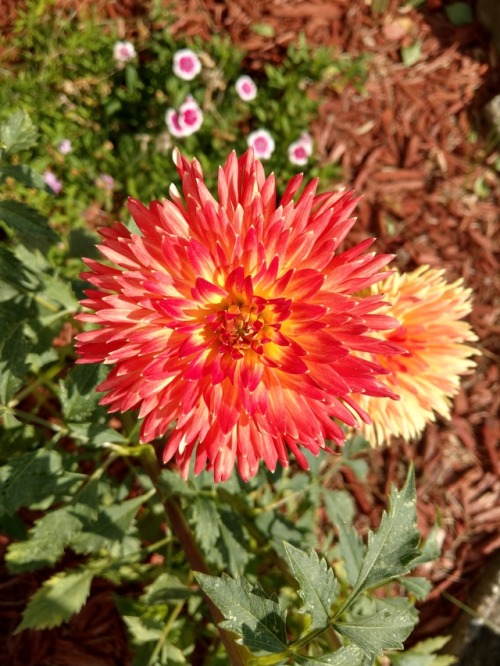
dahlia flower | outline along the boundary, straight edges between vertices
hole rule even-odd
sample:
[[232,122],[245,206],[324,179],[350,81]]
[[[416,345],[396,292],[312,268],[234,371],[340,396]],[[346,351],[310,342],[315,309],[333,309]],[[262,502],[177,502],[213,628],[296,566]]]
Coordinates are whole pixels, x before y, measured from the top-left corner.
[[397,329],[380,334],[385,340],[396,342],[407,349],[406,353],[384,358],[376,354],[364,356],[385,367],[390,373],[384,380],[401,399],[397,402],[386,400],[374,400],[366,395],[358,397],[359,403],[370,415],[373,424],[362,423],[361,431],[372,444],[388,443],[392,437],[401,436],[407,440],[418,437],[423,431],[427,423],[434,421],[437,415],[448,419],[450,415],[451,399],[458,391],[461,376],[476,365],[470,357],[477,353],[476,349],[464,343],[478,340],[467,321],[460,320],[471,311],[470,290],[463,287],[462,280],[447,284],[443,276],[444,271],[424,265],[411,272],[400,274],[396,272],[385,280],[371,287],[372,294],[383,294],[391,304],[385,312],[401,322]]
[[198,56],[190,49],[181,49],[176,52],[173,57],[173,72],[177,77],[187,81],[193,80],[200,72],[202,67]]
[[247,75],[242,75],[236,80],[235,84],[235,88],[237,93],[241,100],[246,101],[251,101],[256,98],[257,92],[257,87],[255,83],[252,78]]
[[127,205],[141,233],[131,233],[122,223],[100,230],[104,240],[99,250],[114,266],[87,259],[89,271],[81,275],[93,285],[82,304],[95,312],[80,314],[79,319],[98,327],[78,334],[79,363],[103,363],[114,366],[98,389],[106,394],[100,402],[114,412],[138,408],[143,443],[165,436],[164,462],[175,459],[185,477],[193,457],[195,474],[205,468],[213,470],[215,481],[227,480],[236,464],[244,481],[256,474],[261,459],[273,471],[278,463],[288,466],[288,448],[304,468],[308,465],[302,447],[316,454],[329,443],[342,444],[345,435],[338,422],[352,426],[368,417],[352,397],[353,393],[396,398],[379,377],[385,371],[379,362],[356,357],[360,351],[381,355],[402,352],[399,344],[373,336],[397,325],[394,319],[377,312],[384,304],[383,295],[358,296],[353,293],[368,287],[387,275],[382,269],[392,257],[368,252],[369,239],[342,253],[335,252],[355,222],[351,215],[357,201],[352,192],[316,194],[317,180],[308,184],[297,199],[302,176],[293,177],[277,205],[274,175],[266,177],[262,165],[250,150],[238,159],[234,152],[219,170],[217,199],[207,189],[199,161],[190,162],[175,149],[174,160],[182,181],[183,198],[175,186],[170,186],[170,200],[155,201],[148,207],[131,198]]

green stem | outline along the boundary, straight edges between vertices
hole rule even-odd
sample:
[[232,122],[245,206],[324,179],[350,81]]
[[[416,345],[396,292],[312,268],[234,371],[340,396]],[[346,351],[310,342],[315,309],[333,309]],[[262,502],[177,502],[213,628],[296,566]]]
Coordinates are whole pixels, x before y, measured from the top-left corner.
[[[207,574],[211,573],[196,542],[182,510],[176,498],[166,495],[159,481],[160,475],[160,470],[154,449],[151,445],[142,445],[141,462],[144,470],[149,476],[163,503],[170,527],[183,548],[192,570]],[[232,666],[247,666],[250,655],[247,649],[236,643],[231,634],[218,626],[225,618],[217,607],[205,594],[204,597],[214,622],[217,627]]]
[[22,401],[26,397],[38,388],[38,386],[43,385],[47,381],[49,381],[55,377],[62,369],[60,365],[55,365],[50,368],[39,376],[27,386],[16,394],[16,396],[9,402],[8,407],[13,408]]

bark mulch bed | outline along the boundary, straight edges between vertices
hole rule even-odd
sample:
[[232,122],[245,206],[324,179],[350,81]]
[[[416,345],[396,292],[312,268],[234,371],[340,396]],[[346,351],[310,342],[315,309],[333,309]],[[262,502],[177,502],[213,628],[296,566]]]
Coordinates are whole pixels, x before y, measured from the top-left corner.
[[[481,112],[498,89],[500,80],[499,57],[479,24],[455,27],[443,15],[441,0],[429,0],[419,11],[398,9],[399,2],[391,0],[383,13],[375,17],[364,0],[180,0],[169,7],[176,17],[173,28],[178,35],[210,37],[211,32],[227,32],[237,45],[247,50],[246,67],[255,71],[266,61],[280,61],[288,45],[302,30],[311,44],[323,44],[352,54],[370,54],[369,74],[364,95],[350,87],[327,94],[319,118],[312,130],[321,159],[341,161],[345,183],[363,194],[354,240],[377,235],[378,248],[394,252],[400,269],[409,270],[424,263],[445,268],[449,279],[460,277],[474,290],[474,307],[470,320],[480,339],[477,372],[463,380],[450,423],[433,423],[417,444],[397,443],[389,449],[372,451],[369,478],[361,484],[346,472],[343,479],[353,492],[360,508],[359,527],[377,526],[391,482],[401,483],[407,460],[414,460],[418,479],[420,528],[425,536],[439,519],[443,555],[425,571],[436,585],[428,600],[421,605],[421,621],[414,638],[449,632],[459,610],[447,595],[466,601],[486,562],[500,547],[500,369],[499,177],[494,167],[500,154]],[[114,616],[110,590],[98,582],[88,605],[61,631],[29,632],[29,638],[18,637],[10,644],[9,663],[102,666],[128,664],[123,629]],[[9,585],[15,585],[18,600],[0,612],[10,626],[15,626],[28,594],[36,587],[36,576],[0,584],[9,600]],[[134,24],[126,20],[146,9],[147,2],[106,3],[100,0],[92,4],[111,17],[124,17],[125,31]],[[410,67],[403,66],[399,49],[418,40],[422,41],[420,61]],[[274,27],[274,37],[264,37],[252,31],[252,25],[264,23]],[[4,0],[7,18],[18,2]]]

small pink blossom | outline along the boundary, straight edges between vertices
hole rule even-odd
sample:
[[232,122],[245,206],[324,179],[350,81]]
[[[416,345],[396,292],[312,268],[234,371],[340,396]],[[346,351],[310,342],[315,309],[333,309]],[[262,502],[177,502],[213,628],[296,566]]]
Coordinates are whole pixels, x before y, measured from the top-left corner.
[[247,135],[247,146],[253,148],[256,159],[269,159],[274,151],[275,147],[275,143],[273,138],[269,132],[265,129],[259,129]]
[[288,148],[288,156],[291,163],[300,166],[305,165],[312,153],[313,143],[311,135],[304,131],[298,141],[292,143]]
[[116,62],[122,64],[127,62],[133,59],[136,55],[136,51],[134,45],[129,41],[119,41],[114,44],[113,51],[113,57]]
[[108,174],[100,174],[94,181],[95,185],[99,188],[108,191],[113,191],[115,186],[115,182],[112,176]]
[[199,130],[203,122],[203,113],[193,97],[188,96],[180,106],[178,111],[170,107],[166,113],[165,120],[169,131],[172,136],[179,137],[185,137],[195,133]]
[[44,181],[48,186],[55,194],[59,194],[62,190],[62,183],[58,179],[54,173],[50,171],[45,171],[42,175]]
[[195,78],[201,72],[201,63],[197,55],[191,49],[181,49],[176,52],[173,57],[173,71],[176,76],[184,80],[189,81]]
[[70,140],[68,139],[64,139],[59,142],[58,146],[58,150],[60,154],[65,155],[71,152],[72,152],[72,144]]
[[257,92],[257,87],[255,83],[252,78],[246,75],[241,75],[235,83],[235,88],[238,95],[243,101],[250,101],[256,98]]

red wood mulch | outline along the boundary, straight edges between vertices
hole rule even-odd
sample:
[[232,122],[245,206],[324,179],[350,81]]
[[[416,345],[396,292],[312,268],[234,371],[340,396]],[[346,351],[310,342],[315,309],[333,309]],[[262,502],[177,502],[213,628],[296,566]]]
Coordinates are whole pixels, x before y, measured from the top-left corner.
[[[484,31],[477,24],[456,28],[441,13],[441,0],[429,0],[421,12],[398,10],[398,1],[391,0],[385,14],[374,18],[365,0],[180,0],[170,6],[176,17],[173,28],[178,35],[210,37],[211,31],[227,32],[236,44],[248,50],[246,67],[257,70],[264,61],[279,61],[291,41],[303,30],[311,44],[328,45],[353,54],[367,53],[372,55],[365,96],[348,86],[340,95],[331,90],[323,104],[320,117],[312,129],[321,160],[341,160],[347,184],[363,194],[354,241],[367,236],[378,236],[378,248],[394,252],[399,267],[406,270],[423,263],[445,267],[450,280],[462,276],[475,293],[472,323],[480,339],[477,372],[464,379],[450,422],[430,426],[421,441],[414,445],[399,443],[389,449],[372,451],[369,478],[363,485],[347,475],[345,480],[354,493],[362,512],[359,518],[361,528],[377,525],[392,481],[400,484],[408,459],[414,460],[418,478],[419,524],[425,536],[439,518],[443,545],[442,556],[426,570],[436,587],[422,607],[417,637],[448,632],[459,609],[442,596],[443,590],[465,601],[489,557],[500,548],[500,369],[499,179],[493,166],[500,157],[480,112],[500,85],[499,57],[493,50]],[[104,606],[107,623],[115,622],[108,590],[97,587],[90,603],[64,630],[29,634],[30,654],[10,652],[10,664],[81,664],[103,666],[128,663],[120,624],[105,625],[110,650],[100,643],[102,615],[94,616]],[[15,590],[20,600],[0,612],[12,628],[35,580],[24,576]],[[129,0],[125,3],[98,1],[92,4],[113,16],[131,17],[148,3]],[[423,53],[418,63],[408,68],[401,63],[400,48],[421,40]],[[262,37],[251,30],[252,24],[267,23],[275,28],[274,38]],[[3,0],[8,14],[19,2]],[[9,583],[0,584],[7,595]],[[134,24],[124,21],[125,31]],[[59,0],[58,5],[67,6],[67,0]]]

